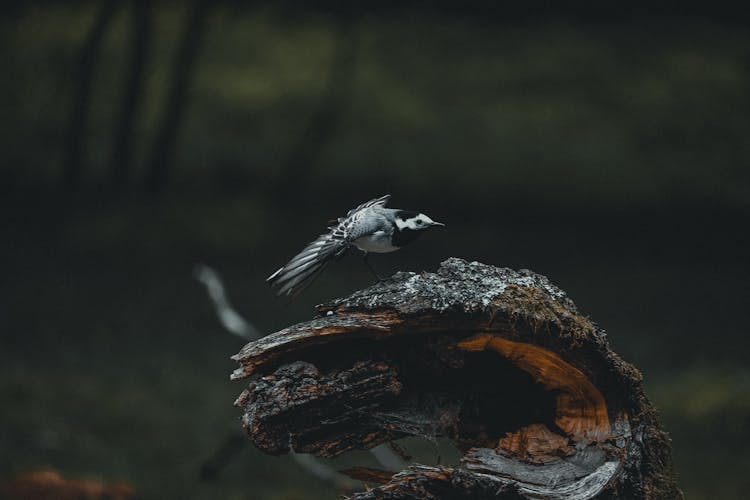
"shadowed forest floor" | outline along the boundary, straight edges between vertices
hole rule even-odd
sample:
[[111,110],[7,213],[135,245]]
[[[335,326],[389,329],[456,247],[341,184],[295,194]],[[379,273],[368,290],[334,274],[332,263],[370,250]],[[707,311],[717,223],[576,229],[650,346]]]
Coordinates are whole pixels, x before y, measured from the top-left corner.
[[[101,217],[117,218],[118,208],[82,213],[54,228],[43,228],[30,213],[14,228],[26,235],[3,260],[8,266],[0,288],[3,298],[1,350],[0,437],[4,451],[0,463],[4,476],[33,467],[52,466],[72,475],[130,480],[146,497],[309,498],[313,491],[325,499],[335,492],[309,476],[288,458],[267,457],[249,447],[214,482],[200,483],[197,469],[227,436],[239,428],[238,412],[230,405],[242,386],[227,380],[233,365],[228,359],[242,343],[220,330],[202,287],[191,279],[191,265],[198,260],[212,264],[224,274],[230,295],[239,310],[267,333],[310,316],[314,304],[368,285],[371,277],[353,255],[333,266],[307,293],[289,307],[272,298],[262,279],[299,245],[300,236],[244,224],[258,202],[236,198],[231,215],[214,202],[189,201],[207,219],[229,218],[230,226],[256,228],[255,237],[233,250],[199,229],[202,222],[172,230],[169,238],[152,239],[163,217],[191,217],[178,201],[152,205],[148,217],[157,227],[136,219],[132,229],[93,244],[86,236]],[[447,213],[448,231],[430,234],[409,249],[373,260],[382,273],[398,270],[434,270],[441,259],[453,255],[544,273],[569,293],[583,311],[606,328],[615,350],[644,371],[647,391],[662,412],[664,425],[672,435],[680,484],[691,498],[740,498],[748,485],[743,472],[749,465],[742,446],[750,436],[748,422],[750,373],[743,358],[749,344],[743,330],[749,266],[737,250],[748,242],[726,230],[738,222],[722,216],[727,227],[674,214],[653,214],[636,219],[610,214],[567,216],[491,214],[464,222]],[[318,227],[312,215],[300,218],[279,214],[277,224],[300,224],[299,234],[314,235]],[[427,442],[410,446],[424,460],[434,460],[441,453]],[[702,247],[692,240],[693,232],[706,236],[712,246]],[[353,462],[372,461],[366,454],[357,454]],[[715,255],[713,246],[724,248],[723,255]],[[486,234],[479,242],[472,234]]]

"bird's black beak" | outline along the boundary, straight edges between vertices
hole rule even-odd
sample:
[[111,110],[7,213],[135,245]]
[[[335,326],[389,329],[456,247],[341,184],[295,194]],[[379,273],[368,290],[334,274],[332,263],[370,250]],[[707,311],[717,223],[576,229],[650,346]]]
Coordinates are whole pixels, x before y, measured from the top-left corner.
[[431,226],[434,226],[445,227],[445,224],[439,222],[433,221],[431,224]]

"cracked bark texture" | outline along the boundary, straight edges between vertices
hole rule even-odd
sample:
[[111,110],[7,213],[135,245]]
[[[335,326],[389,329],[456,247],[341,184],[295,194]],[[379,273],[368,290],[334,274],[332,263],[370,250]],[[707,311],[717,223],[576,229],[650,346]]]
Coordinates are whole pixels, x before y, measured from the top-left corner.
[[352,496],[357,499],[384,498],[664,499],[683,498],[674,481],[669,438],[660,428],[655,410],[645,396],[640,372],[611,351],[604,332],[580,312],[566,294],[543,277],[527,270],[516,271],[450,257],[435,273],[398,273],[385,281],[318,307],[316,317],[247,344],[233,359],[241,364],[231,377],[250,381],[234,405],[242,409],[244,430],[257,447],[268,453],[281,454],[292,450],[330,458],[355,449],[366,449],[404,436],[448,437],[464,454],[458,466],[412,465],[397,473],[358,468],[343,472],[378,485]]

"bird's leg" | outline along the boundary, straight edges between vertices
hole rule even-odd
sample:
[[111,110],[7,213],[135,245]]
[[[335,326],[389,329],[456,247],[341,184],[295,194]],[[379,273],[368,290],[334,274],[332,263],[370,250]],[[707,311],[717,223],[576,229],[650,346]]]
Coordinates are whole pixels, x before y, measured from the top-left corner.
[[384,277],[383,279],[374,269],[371,265],[368,260],[369,254],[368,252],[364,252],[363,259],[363,261],[373,275],[380,281],[384,281]]

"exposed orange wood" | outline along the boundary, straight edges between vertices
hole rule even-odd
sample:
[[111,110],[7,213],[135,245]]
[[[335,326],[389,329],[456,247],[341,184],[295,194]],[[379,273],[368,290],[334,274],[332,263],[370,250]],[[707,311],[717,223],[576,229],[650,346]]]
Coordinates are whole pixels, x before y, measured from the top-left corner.
[[512,433],[509,433],[499,441],[498,448],[512,453],[517,456],[531,462],[544,462],[550,459],[569,454],[572,450],[568,443],[568,439],[552,432],[544,424],[532,424]]
[[487,333],[478,335],[458,343],[459,348],[470,351],[492,350],[511,360],[517,366],[528,373],[548,390],[556,390],[561,391],[557,398],[555,423],[577,442],[594,441],[603,441],[612,434],[605,400],[601,393],[586,377],[581,371],[565,361],[552,351],[533,344],[508,340],[499,334]]

